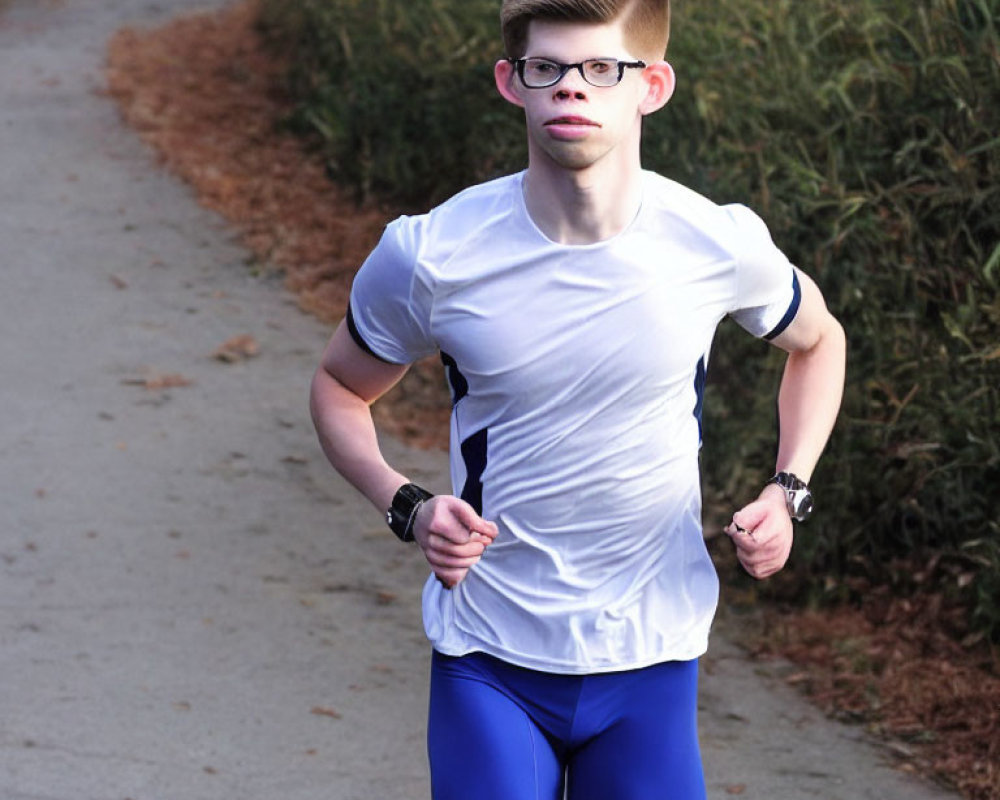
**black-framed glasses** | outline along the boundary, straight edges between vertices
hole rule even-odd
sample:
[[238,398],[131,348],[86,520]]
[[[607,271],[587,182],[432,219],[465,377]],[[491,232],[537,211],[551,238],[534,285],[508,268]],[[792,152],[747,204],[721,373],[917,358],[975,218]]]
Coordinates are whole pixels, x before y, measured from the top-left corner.
[[523,84],[528,88],[545,88],[558,84],[570,69],[577,69],[586,82],[597,87],[608,87],[617,85],[623,78],[626,69],[632,68],[643,69],[648,65],[641,60],[630,62],[609,58],[595,58],[572,64],[563,64],[546,58],[522,58],[520,59],[508,59],[513,65]]

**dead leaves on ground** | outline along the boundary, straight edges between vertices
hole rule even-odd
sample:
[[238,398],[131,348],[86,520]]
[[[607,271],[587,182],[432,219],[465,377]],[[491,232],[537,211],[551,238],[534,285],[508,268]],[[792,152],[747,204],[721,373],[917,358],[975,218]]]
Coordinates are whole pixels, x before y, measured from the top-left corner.
[[161,373],[153,371],[146,371],[141,376],[123,379],[121,384],[141,387],[149,391],[153,391],[192,386],[194,381],[178,373]]
[[332,708],[317,706],[312,708],[310,713],[317,716],[323,716],[334,719],[341,719],[342,715],[341,713]]
[[[156,30],[122,29],[110,40],[106,73],[109,93],[118,103],[123,116],[156,151],[167,166],[193,186],[202,204],[220,213],[241,230],[243,243],[253,252],[256,260],[283,269],[287,288],[296,294],[303,309],[331,323],[344,317],[352,277],[381,234],[392,213],[380,208],[359,208],[327,178],[322,163],[301,140],[284,131],[283,124],[292,106],[285,90],[286,63],[264,47],[254,28],[256,6],[251,0],[223,10],[180,18]],[[400,384],[374,407],[379,428],[419,447],[445,449],[448,441],[450,402],[440,363],[432,360],[415,364]]]
[[256,357],[260,350],[258,342],[252,335],[242,334],[229,339],[217,348],[213,354],[214,359],[227,363],[234,363],[246,359]]
[[[168,389],[189,387],[194,384],[194,380],[180,373],[174,372],[162,372],[149,368],[144,368],[138,375],[122,379],[123,385],[140,387],[150,392],[163,391]],[[248,334],[241,334],[226,340],[211,354],[211,358],[224,363],[233,363],[256,357],[261,350],[256,338]]]
[[1000,681],[995,661],[984,647],[972,651],[944,633],[935,617],[947,616],[948,608],[935,593],[908,598],[877,598],[874,591],[860,608],[842,608],[784,614],[772,613],[756,645],[760,656],[778,655],[793,662],[800,668],[786,680],[806,692],[824,712],[850,722],[861,723],[888,742],[907,770],[934,774],[957,786],[969,800],[996,800],[1000,783]]
[[256,5],[251,2],[237,4],[222,11],[183,17],[157,30],[122,29],[110,41],[106,74],[109,94],[118,101],[123,116],[170,168],[193,186],[202,204],[222,214],[240,228],[244,242],[259,259],[284,269],[289,288],[298,294],[303,307],[332,322],[342,317],[352,276],[380,235],[388,216],[384,209],[359,209],[327,179],[321,160],[314,157],[297,137],[280,129],[292,106],[284,89],[285,62],[263,46],[254,28]]

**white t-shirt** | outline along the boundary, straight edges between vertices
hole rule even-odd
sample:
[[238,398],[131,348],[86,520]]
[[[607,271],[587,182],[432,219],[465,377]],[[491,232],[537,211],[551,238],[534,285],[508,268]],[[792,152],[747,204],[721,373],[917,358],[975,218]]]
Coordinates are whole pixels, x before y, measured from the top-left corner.
[[774,336],[794,318],[800,294],[792,265],[773,243],[763,222],[744,206],[720,206],[674,182],[645,171],[641,209],[625,232],[590,246],[554,244],[533,223],[524,205],[521,173],[468,189],[425,215],[396,219],[357,275],[351,294],[349,324],[357,342],[384,361],[405,364],[440,350],[452,389],[451,467],[453,490],[499,526],[499,535],[460,585],[447,591],[431,576],[422,597],[426,633],[436,649],[451,656],[481,651],[523,667],[568,674],[623,670],[702,655],[717,602],[718,580],[702,539],[699,463],[701,399],[708,353],[718,323],[728,314],[755,336]]

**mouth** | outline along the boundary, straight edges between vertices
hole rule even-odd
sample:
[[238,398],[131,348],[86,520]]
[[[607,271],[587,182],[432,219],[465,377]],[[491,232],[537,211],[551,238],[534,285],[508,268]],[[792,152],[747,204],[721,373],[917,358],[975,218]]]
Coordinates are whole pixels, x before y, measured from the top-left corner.
[[544,126],[573,126],[596,127],[601,127],[598,123],[583,117],[577,116],[561,116],[547,121]]

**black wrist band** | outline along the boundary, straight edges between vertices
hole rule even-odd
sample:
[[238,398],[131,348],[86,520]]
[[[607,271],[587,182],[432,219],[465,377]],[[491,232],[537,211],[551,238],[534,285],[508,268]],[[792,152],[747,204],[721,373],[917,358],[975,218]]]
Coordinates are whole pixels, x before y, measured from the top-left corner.
[[402,542],[414,542],[413,530],[416,516],[420,506],[435,495],[411,482],[402,486],[396,493],[389,508],[386,513],[386,521],[393,532]]

